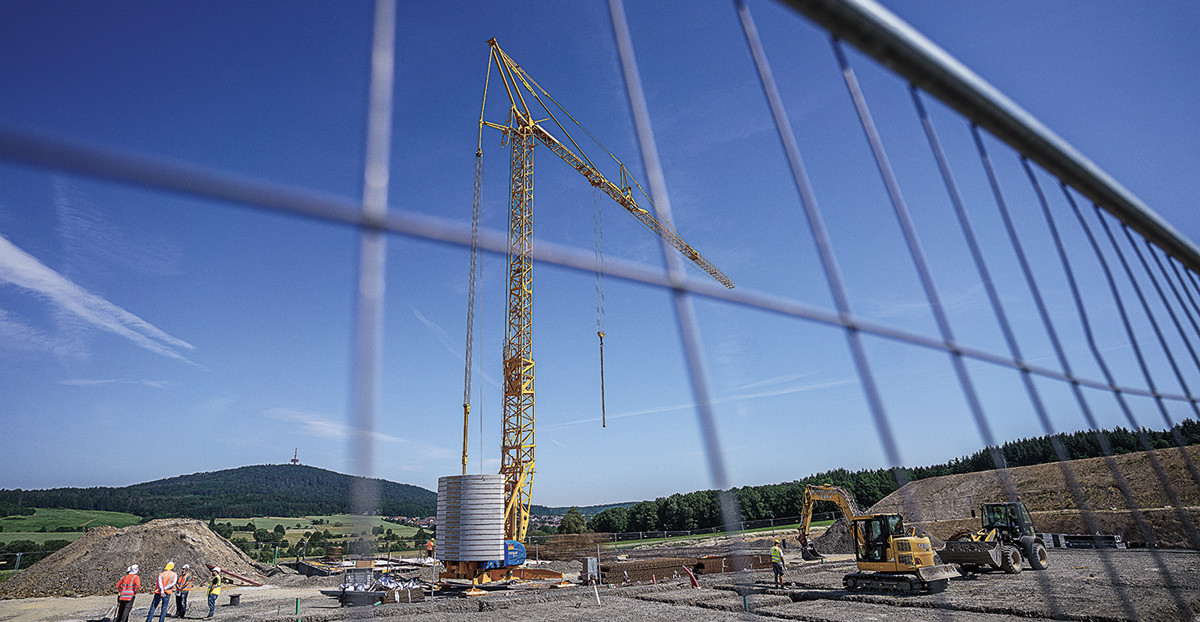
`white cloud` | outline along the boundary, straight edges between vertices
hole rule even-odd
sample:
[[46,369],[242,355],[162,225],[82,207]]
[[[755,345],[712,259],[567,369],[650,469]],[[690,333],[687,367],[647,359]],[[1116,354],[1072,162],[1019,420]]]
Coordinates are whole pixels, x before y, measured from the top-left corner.
[[25,324],[14,318],[4,310],[0,308],[0,343],[4,343],[7,348],[19,350],[35,351],[58,350],[60,345],[58,341],[48,335],[43,331]]
[[[298,425],[297,431],[306,435],[335,440],[344,440],[350,438],[354,428],[340,421],[337,421],[322,413],[286,408],[273,408],[266,410],[263,414],[270,418]],[[376,431],[369,434],[374,441],[394,443],[408,443],[406,439]]]
[[744,393],[720,401],[725,402],[734,400],[738,400],[778,396],[848,385],[857,383],[857,379],[849,378],[816,383],[799,384],[781,387],[776,389],[761,391],[753,393]]
[[68,386],[78,386],[82,387],[112,385],[132,385],[145,386],[155,388],[164,388],[168,385],[168,381],[154,380],[129,380],[107,379],[68,379],[58,381],[58,384]]
[[[714,399],[710,402],[714,406],[739,402],[752,399],[792,394],[854,384],[858,383],[856,378],[847,378],[818,383],[798,384],[752,393],[743,393],[723,398]],[[685,403],[636,410],[606,415],[608,420],[615,420],[632,417],[684,411],[694,411],[696,407],[694,401]],[[587,418],[541,426],[541,430],[595,423],[600,421],[600,417]],[[804,375],[784,376],[746,385],[742,388],[756,387],[760,385],[773,384],[798,379]]]
[[[177,350],[193,350],[194,346],[170,335],[135,315],[99,296],[90,292],[41,262],[0,235],[0,283],[8,283],[28,291],[54,305],[56,311],[94,327],[122,337],[145,349],[169,358],[187,361]],[[0,331],[12,330],[13,321],[0,318]],[[8,324],[7,330],[3,322]]]
[[[456,344],[444,328],[430,320],[413,306],[411,310],[416,319],[429,329],[438,339],[446,350],[452,354],[456,359],[465,364],[463,351],[465,347],[465,335],[462,345]],[[501,386],[496,378],[476,368],[472,373],[481,376],[482,380],[493,386]],[[472,358],[477,361],[477,355]]]

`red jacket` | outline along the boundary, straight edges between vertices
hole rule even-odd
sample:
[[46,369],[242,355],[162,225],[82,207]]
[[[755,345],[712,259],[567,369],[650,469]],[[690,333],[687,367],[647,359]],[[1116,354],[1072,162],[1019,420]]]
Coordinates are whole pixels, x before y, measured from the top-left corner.
[[140,589],[140,576],[130,573],[122,577],[117,584],[119,600],[126,601],[132,600],[136,594]]

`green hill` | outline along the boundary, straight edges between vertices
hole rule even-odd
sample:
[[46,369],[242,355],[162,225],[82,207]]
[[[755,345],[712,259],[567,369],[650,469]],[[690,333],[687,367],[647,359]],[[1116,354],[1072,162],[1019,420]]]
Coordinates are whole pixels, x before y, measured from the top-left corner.
[[[350,496],[352,483],[355,477],[305,465],[257,465],[181,476],[123,487],[61,488],[42,490],[0,490],[0,508],[66,508],[123,512],[151,518],[186,517],[204,520],[214,516],[236,518],[262,516],[296,517],[300,516],[348,513],[352,511]],[[383,480],[372,480],[379,490],[378,512],[387,515],[428,516],[436,513],[436,493],[420,487]]]

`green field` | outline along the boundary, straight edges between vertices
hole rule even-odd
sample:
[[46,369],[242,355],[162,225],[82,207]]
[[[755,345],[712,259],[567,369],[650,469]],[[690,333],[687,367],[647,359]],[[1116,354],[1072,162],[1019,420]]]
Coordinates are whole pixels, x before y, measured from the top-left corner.
[[[38,508],[32,516],[12,516],[0,518],[0,526],[3,530],[0,534],[0,542],[6,543],[14,540],[25,539],[40,542],[50,539],[62,539],[73,540],[79,537],[86,528],[104,525],[109,525],[118,528],[138,524],[142,518],[132,514],[114,512],[52,508]],[[73,528],[73,532],[55,532],[60,527]]]
[[[371,531],[374,527],[382,527],[385,532],[389,529],[400,538],[410,538],[417,532],[417,528],[384,521],[381,516],[339,515],[311,516],[301,518],[259,517],[250,519],[242,518],[217,518],[216,523],[229,523],[237,527],[245,526],[247,522],[253,522],[256,529],[265,529],[271,532],[278,525],[282,525],[286,531],[286,537],[289,543],[295,544],[303,538],[305,532],[324,531],[328,530],[336,539],[360,537],[363,531],[368,539],[372,536]],[[252,534],[242,531],[235,531],[232,537],[250,539]],[[314,525],[315,520],[325,521],[320,524]]]

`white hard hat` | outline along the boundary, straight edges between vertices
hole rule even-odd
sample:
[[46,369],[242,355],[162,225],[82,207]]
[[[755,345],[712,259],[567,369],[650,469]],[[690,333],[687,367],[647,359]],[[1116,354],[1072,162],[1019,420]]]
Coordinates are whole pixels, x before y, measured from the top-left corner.
[[135,564],[127,568],[127,573],[136,574],[138,571],[138,566]]
[[185,564],[181,567],[184,569],[190,569],[190,565],[186,564]]
[[222,570],[220,567],[213,567],[212,571],[215,573],[219,573],[223,571]]

